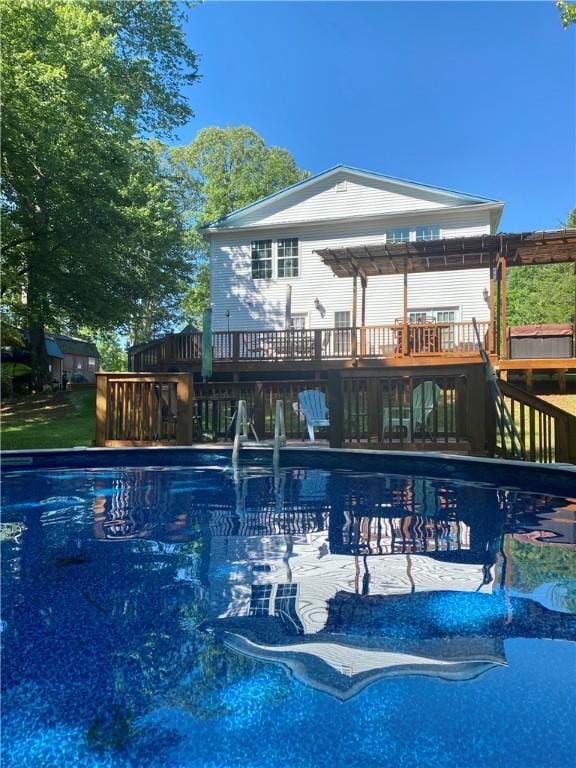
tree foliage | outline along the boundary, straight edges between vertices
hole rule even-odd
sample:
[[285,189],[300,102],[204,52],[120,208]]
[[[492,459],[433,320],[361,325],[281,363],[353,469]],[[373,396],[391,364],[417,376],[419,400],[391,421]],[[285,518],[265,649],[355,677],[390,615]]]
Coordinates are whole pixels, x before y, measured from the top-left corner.
[[564,28],[566,28],[571,24],[576,24],[576,4],[572,3],[565,2],[562,0],[557,0],[556,5],[560,13],[561,21]]
[[232,127],[211,127],[201,130],[189,146],[174,148],[171,152],[172,161],[181,177],[186,180],[188,190],[186,219],[190,229],[189,244],[196,267],[192,286],[188,291],[183,303],[184,312],[190,322],[199,323],[203,311],[209,300],[209,284],[207,243],[198,230],[201,226],[219,219],[235,210],[282,189],[307,177],[307,172],[298,169],[293,158],[287,150],[276,147],[268,147],[256,131],[246,126]]
[[[150,4],[136,0],[54,0],[10,2],[2,0],[3,90],[2,131],[4,296],[8,306],[30,329],[34,368],[39,382],[47,376],[43,329],[66,321],[99,327],[115,325],[130,317],[152,296],[163,290],[169,295],[186,273],[185,245],[173,180],[165,171],[158,148],[141,140],[142,132],[166,134],[192,114],[181,94],[181,86],[196,79],[196,59],[183,37],[181,4],[167,0]],[[20,300],[24,288],[26,303]]]
[[[576,284],[575,265],[571,263],[536,266],[518,267],[509,270],[507,296],[507,316],[509,325],[521,325],[543,323],[571,323],[576,315]],[[576,227],[576,208],[569,215],[566,223],[566,227]]]

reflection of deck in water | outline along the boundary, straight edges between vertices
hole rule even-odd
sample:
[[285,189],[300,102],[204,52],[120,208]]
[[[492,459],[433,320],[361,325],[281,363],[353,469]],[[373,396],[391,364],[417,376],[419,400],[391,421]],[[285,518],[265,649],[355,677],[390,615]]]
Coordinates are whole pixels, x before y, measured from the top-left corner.
[[[448,680],[467,680],[506,663],[503,640],[510,637],[566,637],[575,631],[570,615],[544,610],[533,600],[515,595],[507,545],[503,545],[503,532],[514,531],[520,543],[568,542],[566,516],[570,499],[562,507],[545,496],[423,478],[375,476],[301,469],[274,474],[261,468],[248,474],[220,474],[213,488],[198,492],[193,477],[170,478],[170,474],[117,471],[113,480],[95,484],[95,534],[109,541],[144,538],[180,543],[201,536],[205,544],[205,581],[209,586],[211,626],[234,651],[286,666],[299,679],[344,701],[375,680],[396,675],[430,675]],[[458,620],[469,615],[470,623]]]

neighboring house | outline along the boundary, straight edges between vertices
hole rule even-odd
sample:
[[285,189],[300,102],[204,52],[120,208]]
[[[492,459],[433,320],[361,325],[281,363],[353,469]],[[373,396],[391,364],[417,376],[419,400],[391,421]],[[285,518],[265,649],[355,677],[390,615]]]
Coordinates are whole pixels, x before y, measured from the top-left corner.
[[[95,344],[86,340],[60,334],[45,333],[45,347],[51,380],[61,386],[64,375],[67,381],[82,381],[95,383],[95,373],[99,370],[100,356]],[[22,340],[22,346],[2,347],[2,362],[11,363],[22,363],[28,366],[30,362],[30,352],[29,347],[30,341],[28,332],[25,330],[21,332]]]
[[[503,202],[406,181],[339,165],[230,214],[201,230],[210,243],[211,297],[214,330],[283,329],[288,323],[297,328],[349,327],[351,323],[352,281],[338,279],[317,253],[319,249],[494,234],[497,229],[503,207]],[[414,274],[409,277],[409,320],[416,321],[426,318],[449,322],[489,319],[489,268],[471,270]],[[366,308],[366,325],[393,323],[403,315],[403,275],[371,277]]]
[[95,344],[85,340],[58,334],[47,334],[47,338],[52,339],[57,345],[63,353],[62,374],[66,375],[68,380],[83,380],[91,383],[95,382],[95,374],[99,370],[100,356],[97,348]]

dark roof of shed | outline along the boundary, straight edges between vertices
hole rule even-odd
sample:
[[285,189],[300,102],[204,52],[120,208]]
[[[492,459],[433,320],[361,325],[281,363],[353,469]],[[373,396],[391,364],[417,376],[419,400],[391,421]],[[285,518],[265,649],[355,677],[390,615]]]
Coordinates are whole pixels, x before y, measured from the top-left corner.
[[83,356],[87,356],[99,358],[100,356],[96,345],[92,342],[77,338],[59,334],[46,334],[47,339],[49,338],[55,341],[62,351],[64,353]]
[[457,270],[496,266],[502,257],[506,257],[507,266],[519,266],[571,262],[576,262],[576,228],[550,231],[459,237],[427,241],[390,244],[382,243],[360,245],[340,248],[326,248],[315,251],[338,277],[351,277],[356,274],[363,277],[407,273]]

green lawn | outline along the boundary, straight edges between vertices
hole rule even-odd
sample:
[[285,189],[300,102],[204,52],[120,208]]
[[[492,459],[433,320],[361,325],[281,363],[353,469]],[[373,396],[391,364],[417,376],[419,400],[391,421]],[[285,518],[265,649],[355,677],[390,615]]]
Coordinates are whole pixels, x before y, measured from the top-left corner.
[[4,403],[1,412],[2,417],[0,430],[2,450],[41,448],[69,448],[79,446],[91,446],[95,435],[95,388],[90,388],[69,392],[64,392],[26,397]]

